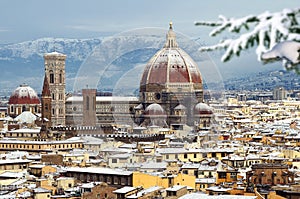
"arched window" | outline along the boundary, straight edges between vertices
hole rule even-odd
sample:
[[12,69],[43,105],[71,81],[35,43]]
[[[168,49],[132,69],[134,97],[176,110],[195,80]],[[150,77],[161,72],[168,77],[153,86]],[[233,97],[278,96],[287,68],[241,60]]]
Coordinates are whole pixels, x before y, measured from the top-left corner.
[[48,110],[48,104],[46,102],[45,106],[45,110]]
[[63,81],[62,75],[62,71],[61,69],[59,76],[59,83],[62,83]]
[[54,74],[52,70],[49,71],[50,75],[50,83],[54,83]]

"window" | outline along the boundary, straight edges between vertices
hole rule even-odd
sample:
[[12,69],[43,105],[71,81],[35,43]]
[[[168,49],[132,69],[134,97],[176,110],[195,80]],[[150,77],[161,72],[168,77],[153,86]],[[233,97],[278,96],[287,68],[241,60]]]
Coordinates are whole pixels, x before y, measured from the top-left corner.
[[55,100],[55,95],[56,94],[52,93],[52,100]]
[[117,163],[117,159],[112,159],[112,163]]
[[61,93],[59,93],[59,100],[63,100],[63,94]]
[[184,154],[184,159],[187,159],[188,157],[188,155],[186,154]]
[[61,69],[59,76],[59,83],[62,83],[63,82],[62,77],[62,71]]
[[220,172],[219,171],[218,176],[220,179],[225,179],[226,177],[226,172]]
[[119,184],[119,179],[116,177],[113,178],[114,184]]
[[232,179],[236,179],[237,177],[237,173],[230,173],[231,180]]
[[54,83],[54,75],[53,71],[50,71],[50,83]]
[[198,177],[198,170],[194,170],[194,176],[197,177]]
[[121,184],[124,185],[126,184],[126,180],[123,176],[121,179]]
[[194,158],[197,158],[197,154],[194,154]]
[[110,176],[107,176],[107,181],[106,182],[107,184],[111,184],[112,180]]
[[89,110],[89,96],[87,96],[86,99],[86,110]]

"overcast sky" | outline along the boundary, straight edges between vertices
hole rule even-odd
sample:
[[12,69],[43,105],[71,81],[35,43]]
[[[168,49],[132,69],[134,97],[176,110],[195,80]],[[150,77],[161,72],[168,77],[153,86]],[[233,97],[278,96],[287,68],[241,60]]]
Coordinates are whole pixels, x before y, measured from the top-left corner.
[[267,10],[272,12],[276,11],[280,11],[284,8],[294,8],[300,5],[298,0],[253,0],[249,1],[235,0],[159,0],[55,0],[1,0],[0,5],[0,44],[32,40],[43,37],[84,38],[98,37],[109,34],[130,30],[135,28],[150,27],[168,28],[169,21],[173,21],[175,30],[182,33],[193,37],[205,34],[211,29],[204,27],[198,27],[194,26],[194,21],[201,20],[217,20],[219,13],[229,17],[239,17],[250,14],[258,14]]
[[[126,31],[148,27],[158,28],[167,30],[171,20],[175,31],[193,39],[197,38],[198,43],[206,45],[212,45],[222,38],[210,38],[208,35],[212,28],[206,27],[195,26],[194,22],[198,20],[218,20],[218,16],[221,14],[227,17],[233,17],[237,18],[252,14],[260,14],[266,11],[274,12],[281,11],[285,8],[292,8],[299,7],[299,0],[104,0],[0,0],[0,45],[38,39],[43,37],[64,38],[92,38],[112,35]],[[238,76],[242,73],[254,72],[255,73],[264,70],[277,70],[283,68],[280,62],[264,65],[257,61],[254,48],[245,52],[239,57],[234,57],[231,61],[224,63],[220,62],[221,51],[213,52],[212,59],[221,72],[224,77]]]

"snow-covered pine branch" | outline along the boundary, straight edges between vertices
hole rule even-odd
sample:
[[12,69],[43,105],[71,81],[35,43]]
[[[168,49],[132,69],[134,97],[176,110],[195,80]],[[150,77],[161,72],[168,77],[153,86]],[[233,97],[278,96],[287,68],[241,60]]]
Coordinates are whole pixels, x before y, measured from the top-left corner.
[[[300,63],[299,58],[299,52],[296,47],[300,45],[300,43],[296,41],[300,41],[300,29],[299,22],[300,7],[295,9],[285,9],[280,12],[271,13],[267,11],[257,16],[251,15],[237,19],[233,18],[227,18],[224,16],[219,16],[220,21],[212,22],[204,22],[206,21],[195,22],[195,25],[209,26],[216,27],[211,31],[210,36],[215,36],[223,32],[227,29],[229,33],[239,33],[243,30],[246,33],[241,33],[237,38],[231,39],[221,40],[218,44],[210,46],[202,47],[199,49],[202,51],[209,51],[219,49],[224,49],[226,50],[222,58],[223,62],[230,60],[235,55],[239,56],[242,50],[248,49],[250,47],[257,46],[256,51],[259,61],[266,61],[281,58],[287,68],[287,63],[292,63],[292,65],[296,65]],[[291,53],[291,55],[282,55],[275,57],[269,57],[276,54],[270,52],[266,57],[266,53],[271,51],[276,44],[283,42],[288,40],[293,40],[294,42],[292,46],[291,43],[285,43],[282,45],[277,46],[276,50],[279,51],[278,48],[285,46],[285,50],[279,52],[284,53]],[[292,49],[297,51],[292,53],[286,50],[287,45]],[[292,60],[286,60],[292,56],[298,56]],[[265,54],[265,56],[261,55]]]

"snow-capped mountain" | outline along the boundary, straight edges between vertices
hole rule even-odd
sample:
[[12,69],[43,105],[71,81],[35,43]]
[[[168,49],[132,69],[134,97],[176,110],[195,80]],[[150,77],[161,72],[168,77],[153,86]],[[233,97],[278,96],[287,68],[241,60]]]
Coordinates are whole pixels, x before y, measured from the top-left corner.
[[54,51],[63,52],[67,55],[69,59],[76,61],[83,61],[88,54],[90,53],[93,48],[101,43],[101,39],[96,38],[88,39],[76,39],[54,38],[40,38],[40,39],[13,44],[9,44],[0,46],[0,60],[6,60],[21,59],[19,58],[25,59],[29,59],[36,56],[41,57],[46,53]]

